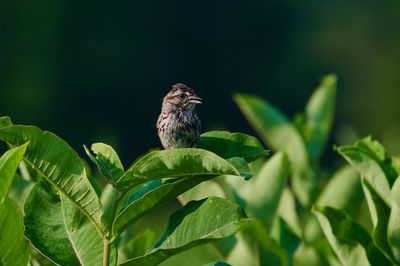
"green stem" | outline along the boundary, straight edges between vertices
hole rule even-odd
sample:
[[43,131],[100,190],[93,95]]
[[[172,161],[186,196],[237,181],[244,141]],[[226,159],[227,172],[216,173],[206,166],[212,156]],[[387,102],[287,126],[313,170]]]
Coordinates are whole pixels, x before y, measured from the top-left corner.
[[107,222],[108,228],[108,234],[104,239],[104,243],[103,262],[103,266],[107,266],[109,265],[110,255],[110,247],[116,239],[112,236],[112,226],[115,216],[117,209],[118,203],[120,198],[119,197],[118,192],[115,186],[113,185],[114,194],[114,198],[112,207],[108,223]]
[[108,239],[104,239],[104,244],[103,261],[103,266],[108,266],[109,264],[109,256],[110,258],[109,250],[110,248]]

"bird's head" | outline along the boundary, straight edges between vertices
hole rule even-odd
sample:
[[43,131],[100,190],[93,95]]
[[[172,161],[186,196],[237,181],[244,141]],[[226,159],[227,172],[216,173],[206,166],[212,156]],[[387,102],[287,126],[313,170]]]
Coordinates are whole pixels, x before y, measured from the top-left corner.
[[163,100],[162,109],[163,112],[182,110],[181,111],[193,110],[196,104],[201,104],[202,100],[192,89],[183,84],[179,83],[172,86],[172,88],[164,98]]

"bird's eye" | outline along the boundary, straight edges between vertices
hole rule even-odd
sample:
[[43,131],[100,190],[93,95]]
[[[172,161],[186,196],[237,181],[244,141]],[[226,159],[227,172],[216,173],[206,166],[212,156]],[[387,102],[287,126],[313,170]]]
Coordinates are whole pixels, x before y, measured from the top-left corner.
[[179,95],[180,99],[185,99],[187,95],[184,93],[182,93]]

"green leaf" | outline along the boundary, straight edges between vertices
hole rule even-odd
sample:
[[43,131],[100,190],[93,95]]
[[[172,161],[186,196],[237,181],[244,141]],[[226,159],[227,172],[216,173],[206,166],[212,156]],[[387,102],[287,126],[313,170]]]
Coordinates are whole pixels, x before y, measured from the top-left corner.
[[234,95],[234,99],[239,108],[264,142],[274,150],[276,151],[288,149],[292,162],[296,165],[308,165],[309,159],[307,149],[304,141],[300,133],[294,125],[288,120],[286,116],[277,109],[262,99],[256,96],[240,94]]
[[292,185],[292,189],[297,198],[303,207],[307,209],[310,208],[311,204],[315,201],[318,195],[319,190],[318,183],[318,177],[314,171],[310,166],[306,165],[302,166],[298,166],[292,165],[292,173],[291,177]]
[[261,265],[274,265],[289,266],[288,253],[284,248],[280,247],[276,240],[271,237],[268,233],[266,228],[260,220],[256,220],[245,230],[250,233],[257,239],[261,246],[260,251],[260,257]]
[[151,230],[147,228],[147,229],[133,237],[132,239],[118,248],[118,260],[119,262],[127,260],[131,258],[132,258],[144,255],[152,246],[154,242],[155,238],[155,233]]
[[120,265],[156,265],[170,257],[183,251],[199,245],[207,243],[230,236],[239,230],[245,225],[252,221],[247,218],[240,206],[233,202],[222,198],[211,197],[206,199],[198,201],[192,201],[176,212],[170,217],[167,229],[163,236],[146,255],[129,260]]
[[376,161],[367,154],[357,147],[347,146],[343,146],[338,148],[338,152],[359,172],[361,176],[366,178],[383,200],[388,204],[390,203],[390,186],[384,172],[377,161]]
[[315,90],[307,104],[305,111],[305,116],[306,120],[303,131],[303,134],[305,138],[307,147],[311,160],[318,161],[324,148],[330,132],[334,115],[334,109],[336,93],[336,87],[337,79],[336,75],[332,74],[324,77],[319,87]]
[[255,266],[259,265],[259,259],[257,255],[258,251],[258,245],[256,239],[252,235],[247,233],[246,230],[243,230],[238,232],[234,235],[226,239],[222,240],[217,243],[221,244],[223,240],[224,241],[228,241],[229,239],[233,238],[233,246],[227,255],[226,260],[229,264],[236,265],[242,265]]
[[309,156],[305,142],[302,135],[292,122],[289,121],[286,116],[277,109],[262,99],[258,97],[250,95],[236,94],[234,100],[250,123],[264,142],[275,151],[283,150],[287,150],[292,164],[293,172],[292,178],[293,186],[293,190],[300,202],[305,207],[309,207],[317,195],[318,191],[318,181],[317,177],[309,166]]
[[388,240],[395,259],[400,262],[400,178],[398,178],[394,184],[391,191],[391,201],[392,207],[388,224]]
[[32,167],[39,172],[42,176],[56,187],[78,206],[82,212],[92,220],[98,229],[101,227],[101,219],[103,212],[103,207],[96,193],[90,184],[82,161],[71,147],[65,142],[55,135],[49,132],[40,130],[39,128],[31,126],[8,126],[0,129],[0,139],[8,143],[13,146],[18,146],[30,140],[30,142],[24,155],[24,160]]
[[278,152],[267,161],[256,176],[244,183],[242,180],[228,179],[227,180],[241,200],[246,203],[246,210],[253,215],[261,220],[267,225],[269,224],[278,206],[281,195],[286,183],[290,169],[290,165],[287,154],[283,152]]
[[134,163],[121,178],[117,181],[117,189],[123,193],[136,186],[151,180],[174,177],[179,178],[190,176],[197,176],[210,175],[215,176],[224,174],[229,175],[235,175],[239,176],[240,174],[229,162],[209,151],[193,148],[182,148],[178,149],[172,149],[159,151],[150,153],[144,156]]
[[37,249],[50,260],[60,265],[77,265],[79,262],[74,252],[73,246],[71,244],[65,227],[62,213],[60,197],[55,193],[52,190],[51,184],[44,180],[34,186],[25,202],[25,216],[24,220],[25,230],[25,234],[35,248]]
[[239,157],[232,157],[227,159],[228,162],[235,167],[240,174],[240,175],[245,177],[246,180],[249,180],[253,176],[247,163],[243,158]]
[[26,149],[28,142],[18,147],[10,150],[9,150],[2,155],[0,159],[0,200],[7,195],[13,180],[16,171]]
[[389,218],[391,210],[390,208],[379,195],[372,186],[367,180],[368,179],[362,178],[362,185],[367,201],[374,227],[372,234],[372,239],[374,244],[386,257],[388,259],[395,263],[395,260],[392,253],[388,240],[388,226]]
[[318,210],[314,210],[313,213],[317,218],[326,237],[332,248],[343,265],[371,265],[368,259],[366,250],[370,243],[370,236],[361,226],[351,221],[351,218],[338,210],[328,207]]
[[24,230],[21,215],[19,211],[16,203],[12,200],[8,198],[5,198],[0,201],[0,265],[9,266],[24,266],[28,264],[29,254],[28,250],[27,245],[24,239]]
[[[82,265],[92,265],[94,266],[103,264],[103,260],[104,242],[102,237],[98,233],[94,225],[87,218],[65,195],[61,194],[61,201],[62,213],[67,233],[76,255]],[[117,261],[117,253],[115,245],[110,246],[110,259],[109,261],[110,265],[116,265]]]
[[[360,176],[356,170],[348,164],[334,173],[327,184],[324,188],[316,201],[316,206],[327,206],[342,210],[349,214],[351,214],[354,219],[359,212],[364,201],[364,194],[361,185]],[[321,238],[323,235],[317,220],[314,216],[310,216],[304,227],[304,238],[309,243],[313,243]]]
[[117,154],[114,149],[110,146],[106,144],[102,143],[95,143],[91,145],[91,149],[97,156],[93,156],[88,149],[84,146],[86,152],[89,157],[92,161],[92,162],[96,164],[101,174],[109,181],[111,180],[112,183],[116,182],[124,173],[124,169]]
[[301,236],[302,235],[300,222],[296,209],[296,201],[292,192],[288,187],[285,187],[280,198],[279,204],[276,213],[280,218],[284,220],[286,224],[290,226],[290,227],[297,236]]
[[357,147],[373,159],[378,162],[385,174],[390,185],[393,185],[394,182],[400,174],[400,167],[388,156],[386,151],[383,145],[376,140],[372,140],[371,136],[365,138],[360,140],[356,143],[356,147]]
[[204,176],[195,176],[179,179],[173,179],[155,180],[149,182],[130,197],[128,198],[126,203],[122,210],[115,219],[112,228],[113,235],[116,237],[120,235],[128,226],[142,217],[151,211],[165,204],[179,195],[204,181],[209,180],[215,176],[206,175]]
[[259,140],[251,136],[241,133],[232,133],[225,131],[212,131],[201,134],[199,142],[197,147],[208,150],[216,154],[225,159],[228,159],[234,157],[240,157],[244,159],[248,162],[253,161],[267,154]]
[[0,128],[12,125],[12,123],[11,119],[7,116],[2,116],[4,117],[0,117]]
[[290,266],[291,265],[293,260],[293,256],[301,241],[300,236],[297,236],[294,232],[292,228],[285,222],[285,220],[278,216],[275,216],[272,224],[270,234],[271,236],[279,245],[281,247],[287,251],[288,255],[287,254]]

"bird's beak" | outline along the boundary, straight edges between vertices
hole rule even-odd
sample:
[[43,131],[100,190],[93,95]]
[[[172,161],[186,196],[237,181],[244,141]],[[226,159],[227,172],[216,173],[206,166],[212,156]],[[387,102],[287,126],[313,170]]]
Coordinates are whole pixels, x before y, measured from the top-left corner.
[[197,94],[193,94],[195,95],[189,97],[189,103],[194,104],[201,104],[202,102],[202,98],[200,98]]

